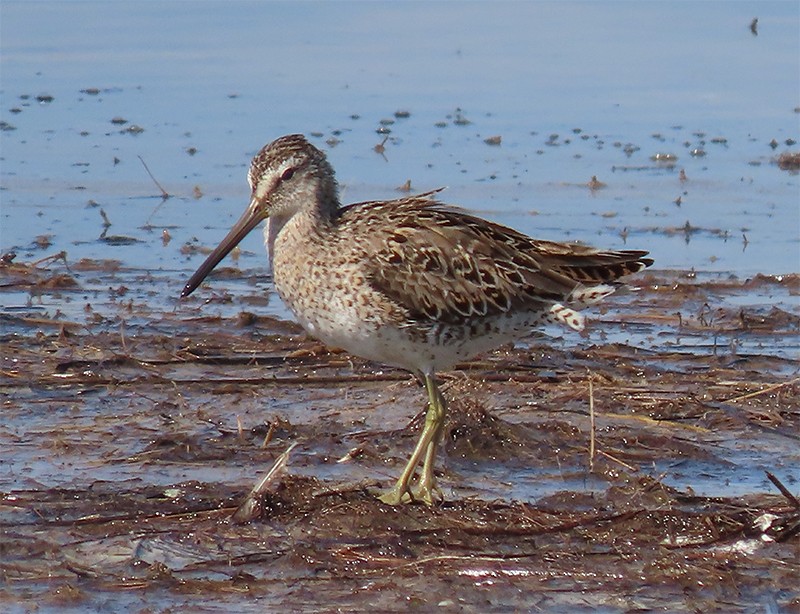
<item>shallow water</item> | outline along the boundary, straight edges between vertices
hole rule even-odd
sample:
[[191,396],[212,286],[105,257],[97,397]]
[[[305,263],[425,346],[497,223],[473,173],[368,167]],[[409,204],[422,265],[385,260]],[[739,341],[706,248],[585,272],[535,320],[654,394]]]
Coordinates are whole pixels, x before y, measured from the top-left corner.
[[[249,198],[244,178],[251,154],[284,132],[305,132],[329,152],[346,201],[391,197],[409,179],[414,190],[448,186],[443,197],[541,238],[580,240],[614,248],[626,244],[651,250],[659,267],[730,272],[739,275],[789,273],[800,266],[798,175],[779,170],[772,160],[798,138],[798,7],[790,2],[721,5],[577,4],[512,3],[491,8],[476,4],[443,4],[404,10],[381,4],[316,5],[202,3],[189,12],[179,3],[158,6],[40,3],[36,7],[8,1],[2,7],[2,120],[9,124],[2,134],[2,249],[36,256],[35,237],[49,235],[49,251],[65,249],[71,258],[117,258],[138,268],[162,270],[183,278],[199,261],[180,254],[185,243],[216,244]],[[262,266],[265,256],[256,232],[243,245],[242,267]],[[173,198],[163,203],[139,156]],[[101,208],[111,223],[105,235],[129,238],[110,243],[98,239],[104,230]],[[383,156],[372,150],[383,139],[380,120],[390,120]],[[650,160],[659,153],[677,156],[674,165]],[[593,175],[608,186],[595,191],[585,187]],[[483,143],[490,136],[503,137],[499,147]],[[758,37],[747,25],[759,15]],[[80,26],[95,23],[90,35]],[[173,239],[162,244],[165,228]]]
[[[246,384],[218,384],[231,406],[216,407],[222,395],[115,389],[115,380],[136,382],[139,366],[103,360],[163,332],[181,345],[228,325],[242,312],[289,317],[272,290],[259,232],[242,242],[242,252],[188,301],[177,301],[184,282],[242,211],[249,197],[245,177],[250,158],[266,142],[285,133],[303,132],[330,155],[345,202],[398,196],[407,180],[414,192],[447,186],[442,198],[540,238],[651,250],[659,275],[639,278],[647,290],[612,300],[608,311],[597,310],[586,338],[548,329],[555,350],[622,344],[656,354],[649,367],[663,377],[674,369],[677,391],[644,391],[694,406],[712,386],[713,413],[737,415],[724,400],[747,392],[721,382],[681,382],[681,378],[721,364],[741,379],[736,364],[769,366],[752,388],[781,378],[794,390],[800,344],[796,274],[800,269],[800,178],[774,163],[780,153],[800,150],[800,7],[794,2],[688,3],[445,3],[405,6],[382,3],[76,3],[3,1],[0,12],[0,254],[16,253],[17,262],[32,262],[65,251],[66,257],[41,264],[44,285],[26,284],[24,277],[5,276],[0,313],[3,343],[34,342],[35,318],[42,318],[39,332],[64,354],[42,353],[62,366],[73,350],[57,334],[59,324],[90,338],[88,379],[96,372],[109,382],[71,384],[72,370],[25,391],[10,377],[3,435],[15,451],[0,473],[0,489],[88,487],[93,481],[158,486],[205,479],[245,490],[267,461],[249,448],[247,470],[227,457],[149,462],[168,431],[213,448],[234,429],[234,410],[250,429],[279,413],[302,423],[345,412],[354,421],[377,405],[402,428],[420,400],[407,382],[386,392],[385,381],[352,391],[352,382],[318,390],[310,386],[261,398]],[[715,423],[700,438],[690,432],[667,443],[701,442],[683,458],[677,448],[641,468],[670,486],[711,497],[774,492],[763,471],[772,469],[795,491],[798,480],[794,442],[785,424],[763,432],[747,421],[714,440]],[[568,455],[553,459],[546,449],[541,466],[452,461],[456,495],[537,502],[564,490],[593,497],[609,485],[577,469]],[[341,443],[324,440],[302,453],[292,473],[338,482],[374,476],[374,467],[326,462],[325,454],[342,454]],[[637,606],[616,601],[611,581],[585,601],[575,578],[551,612],[601,605],[611,612]],[[518,416],[507,382],[485,396],[506,420]],[[534,390],[522,389],[521,412],[560,407],[561,398],[541,400]],[[797,410],[784,407],[780,390],[767,401],[757,396],[753,416],[782,406],[789,426]],[[191,363],[174,378],[224,377],[229,371]],[[118,589],[101,591],[107,609],[142,602]],[[773,587],[754,590],[746,606],[790,599]],[[609,436],[632,426],[637,416],[609,416]],[[230,595],[204,606],[246,608],[248,601]],[[221,434],[193,413],[216,412]],[[656,445],[662,427],[646,423],[647,445]],[[600,410],[623,412],[627,401],[611,398]],[[479,591],[470,593],[464,608],[486,606]],[[36,602],[41,611],[62,610],[69,602]],[[528,605],[499,591],[494,604]],[[79,286],[62,288],[51,278],[60,272]],[[562,368],[532,360],[537,375]],[[165,590],[157,604],[175,603],[176,591]],[[265,369],[234,369],[247,381]],[[75,607],[104,605],[84,595]],[[171,196],[165,201],[147,169]],[[123,347],[109,350],[111,332]],[[28,355],[26,365],[50,365]],[[593,175],[606,186],[589,188]],[[757,36],[748,27],[758,15]]]

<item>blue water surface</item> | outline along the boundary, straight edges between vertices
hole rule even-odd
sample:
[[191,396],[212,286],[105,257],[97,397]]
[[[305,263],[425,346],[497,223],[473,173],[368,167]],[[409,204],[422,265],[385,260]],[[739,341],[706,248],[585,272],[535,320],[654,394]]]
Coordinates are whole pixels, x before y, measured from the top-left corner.
[[[329,152],[347,201],[391,197],[407,179],[416,190],[447,186],[444,198],[542,238],[580,240],[609,247],[627,245],[651,249],[659,267],[727,271],[740,275],[797,272],[800,263],[798,178],[772,163],[781,151],[796,150],[800,97],[800,6],[795,2],[686,3],[494,3],[26,2],[3,1],[1,17],[2,121],[2,251],[25,252],[37,235],[49,234],[53,250],[66,249],[70,257],[115,258],[143,268],[189,272],[198,262],[178,250],[188,240],[214,245],[243,208],[248,196],[244,179],[250,156],[271,139],[290,131],[318,135],[314,141]],[[102,230],[101,207],[114,226],[108,232],[140,239],[140,243],[110,246],[97,240]],[[259,236],[246,240],[244,266],[265,262]],[[383,156],[375,152],[381,120],[393,120]],[[173,198],[162,205],[139,156]],[[675,167],[661,167],[650,159],[658,153],[678,156]],[[584,186],[594,174],[609,187],[592,192]],[[688,223],[699,230],[690,236],[672,231]],[[163,246],[161,229],[168,228],[174,241]],[[486,145],[484,138],[501,136],[501,146]],[[132,124],[145,130],[137,135],[126,131]],[[748,26],[758,16],[757,36]],[[677,180],[683,168],[689,181]]]

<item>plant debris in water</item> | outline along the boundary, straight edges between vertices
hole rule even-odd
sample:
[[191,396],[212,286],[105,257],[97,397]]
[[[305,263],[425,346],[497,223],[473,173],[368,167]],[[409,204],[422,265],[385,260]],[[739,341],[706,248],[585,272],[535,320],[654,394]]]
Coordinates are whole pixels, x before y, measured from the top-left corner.
[[[112,262],[81,261],[68,267],[63,256],[30,263],[0,260],[0,291],[8,298],[2,311],[3,466],[0,517],[2,527],[0,600],[40,609],[145,606],[144,594],[194,609],[214,601],[239,610],[252,599],[267,598],[272,609],[363,610],[432,609],[582,611],[681,610],[788,611],[799,607],[800,506],[797,497],[800,390],[797,355],[800,317],[780,301],[759,309],[735,306],[752,293],[800,294],[798,276],[700,281],[694,275],[658,271],[640,277],[641,290],[594,314],[600,340],[530,338],[477,359],[443,376],[445,393],[452,401],[439,478],[447,499],[441,505],[388,507],[374,496],[393,481],[422,425],[423,392],[411,376],[323,347],[293,324],[245,311],[230,317],[206,315],[200,299],[161,309],[135,299],[148,277]],[[79,312],[51,313],[36,301],[51,296],[86,305]],[[637,347],[620,340],[627,335],[650,340]],[[89,276],[104,294],[81,287]],[[12,298],[28,294],[30,301],[14,306]]]

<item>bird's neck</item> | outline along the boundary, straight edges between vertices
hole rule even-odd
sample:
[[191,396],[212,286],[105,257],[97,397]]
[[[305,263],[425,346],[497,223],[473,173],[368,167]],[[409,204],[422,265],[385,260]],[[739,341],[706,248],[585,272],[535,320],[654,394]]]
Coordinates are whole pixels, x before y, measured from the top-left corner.
[[288,239],[292,243],[303,240],[312,242],[323,241],[326,235],[333,230],[340,207],[338,199],[334,193],[332,198],[324,199],[317,199],[315,206],[306,206],[288,215],[275,214],[269,217],[264,232],[264,238],[269,254],[271,264],[273,265],[276,242],[284,238]]
[[307,212],[318,224],[325,225],[333,222],[338,215],[340,204],[338,193],[338,187],[335,181],[325,182],[318,185],[314,197],[315,206],[305,208],[298,213]]

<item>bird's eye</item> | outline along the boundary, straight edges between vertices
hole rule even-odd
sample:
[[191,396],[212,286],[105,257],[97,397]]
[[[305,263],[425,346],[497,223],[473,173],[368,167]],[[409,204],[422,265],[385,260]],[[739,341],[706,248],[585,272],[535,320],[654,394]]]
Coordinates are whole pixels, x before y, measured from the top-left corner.
[[285,181],[291,179],[293,176],[295,172],[294,168],[290,167],[283,171],[281,175],[281,180]]

